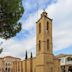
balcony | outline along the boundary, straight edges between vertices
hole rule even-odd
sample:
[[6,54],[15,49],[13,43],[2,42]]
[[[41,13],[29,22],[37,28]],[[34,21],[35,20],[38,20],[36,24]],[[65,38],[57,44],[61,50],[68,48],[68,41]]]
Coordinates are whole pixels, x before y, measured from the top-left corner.
[[72,66],[72,61],[66,61],[66,64],[71,64]]

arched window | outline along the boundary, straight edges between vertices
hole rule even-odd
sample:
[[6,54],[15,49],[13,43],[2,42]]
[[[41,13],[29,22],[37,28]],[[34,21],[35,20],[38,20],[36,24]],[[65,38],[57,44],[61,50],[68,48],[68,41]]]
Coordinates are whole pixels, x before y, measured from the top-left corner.
[[41,23],[39,23],[39,33],[41,33]]
[[47,51],[49,48],[49,39],[47,39]]
[[41,41],[39,39],[39,52],[41,49]]
[[49,22],[47,20],[47,30],[49,30]]

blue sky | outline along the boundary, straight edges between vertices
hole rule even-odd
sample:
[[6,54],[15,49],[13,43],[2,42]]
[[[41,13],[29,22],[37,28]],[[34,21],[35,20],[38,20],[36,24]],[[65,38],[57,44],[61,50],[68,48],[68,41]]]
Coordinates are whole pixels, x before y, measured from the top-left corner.
[[18,57],[23,58],[24,58],[25,54],[26,49],[27,50],[30,57],[30,53],[33,52],[34,57],[36,53],[36,23],[35,23],[40,17],[40,15],[43,11],[44,8],[48,14],[49,17],[53,19],[53,50],[55,55],[62,53],[72,54],[72,0],[23,0],[23,5],[25,9],[25,11],[20,20],[20,21],[22,24],[22,28],[21,32],[17,34],[17,36],[8,40],[0,39],[0,41],[3,41],[3,44],[0,46],[4,48],[4,49],[1,55],[0,56],[5,56],[9,55]]

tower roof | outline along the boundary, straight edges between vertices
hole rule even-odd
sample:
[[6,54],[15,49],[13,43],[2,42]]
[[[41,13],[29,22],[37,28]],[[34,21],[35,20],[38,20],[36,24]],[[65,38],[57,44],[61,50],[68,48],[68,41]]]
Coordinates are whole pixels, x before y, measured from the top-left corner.
[[36,23],[37,23],[43,18],[41,17],[46,17],[48,19],[52,21],[52,19],[48,17],[47,13],[48,14],[44,9],[43,11],[40,18]]
[[41,18],[43,16],[47,16],[47,12],[44,10],[41,15]]

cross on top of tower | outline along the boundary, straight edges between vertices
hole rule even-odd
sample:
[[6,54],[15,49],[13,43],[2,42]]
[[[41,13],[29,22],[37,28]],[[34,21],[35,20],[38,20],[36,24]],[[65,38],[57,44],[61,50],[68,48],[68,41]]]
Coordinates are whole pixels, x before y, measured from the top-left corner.
[[47,13],[44,8],[43,11],[41,15],[41,18],[43,16],[47,16]]

